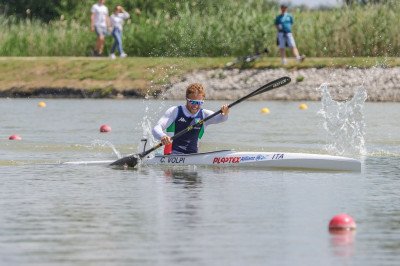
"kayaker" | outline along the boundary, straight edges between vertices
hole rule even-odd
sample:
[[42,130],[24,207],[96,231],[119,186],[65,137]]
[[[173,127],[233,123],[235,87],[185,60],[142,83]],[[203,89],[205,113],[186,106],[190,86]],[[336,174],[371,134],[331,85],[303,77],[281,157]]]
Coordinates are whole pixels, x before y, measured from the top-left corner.
[[186,105],[174,106],[168,109],[155,126],[152,131],[153,136],[161,141],[161,142],[165,147],[164,154],[180,154],[197,153],[199,141],[202,137],[205,129],[208,125],[220,123],[226,121],[228,118],[229,109],[228,104],[221,106],[222,113],[212,118],[201,125],[195,127],[190,131],[176,139],[172,143],[171,138],[175,134],[181,131],[214,113],[213,111],[201,109],[206,93],[205,89],[201,84],[196,83],[188,85],[186,92]]
[[286,46],[290,47],[298,62],[304,61],[306,55],[300,56],[299,52],[296,46],[294,38],[291,31],[294,23],[292,15],[287,12],[288,6],[282,3],[281,8],[281,14],[276,17],[275,22],[275,26],[278,31],[278,36],[277,38],[283,65],[286,65],[286,61],[285,48]]

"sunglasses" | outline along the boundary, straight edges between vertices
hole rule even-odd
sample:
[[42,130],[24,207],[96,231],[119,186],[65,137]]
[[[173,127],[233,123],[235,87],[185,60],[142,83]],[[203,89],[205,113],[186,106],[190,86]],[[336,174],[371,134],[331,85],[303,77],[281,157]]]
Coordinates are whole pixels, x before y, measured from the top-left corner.
[[203,101],[196,100],[192,100],[188,98],[186,99],[193,105],[199,105],[199,106],[203,104],[204,103],[204,99]]

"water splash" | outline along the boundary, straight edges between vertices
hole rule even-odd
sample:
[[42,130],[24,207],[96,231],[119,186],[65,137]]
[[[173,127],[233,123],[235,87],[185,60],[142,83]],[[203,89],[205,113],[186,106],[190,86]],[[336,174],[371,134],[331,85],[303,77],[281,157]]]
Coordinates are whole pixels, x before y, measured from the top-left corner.
[[323,125],[327,134],[327,144],[325,147],[329,154],[330,153],[341,155],[365,155],[366,153],[364,136],[365,134],[365,124],[363,111],[363,107],[367,97],[367,93],[363,85],[356,88],[353,98],[342,101],[335,101],[332,97],[328,90],[328,83],[324,83],[318,89],[322,94],[321,102],[322,104],[322,109],[318,112],[324,119]]
[[91,145],[95,146],[98,145],[96,146],[106,147],[104,146],[110,147],[120,160],[121,157],[122,159],[122,155],[120,153],[111,142],[102,140],[93,140],[91,143]]
[[[146,145],[146,150],[158,144],[160,142],[154,138],[152,134],[152,129],[155,125],[156,119],[158,120],[165,108],[165,95],[164,93],[170,85],[169,79],[170,75],[179,70],[178,65],[174,64],[168,67],[148,68],[154,76],[154,80],[151,80],[151,86],[147,91],[145,97],[143,101],[145,108],[145,113],[142,119],[139,123],[136,129],[142,131],[142,141],[138,145],[138,149],[141,153],[144,149],[144,145]],[[159,107],[156,109],[152,108],[151,111],[149,107],[150,103],[152,97],[156,97],[161,100],[157,105]],[[145,144],[144,139],[146,139],[146,144]]]
[[[152,133],[152,129],[154,125],[154,123],[151,119],[155,117],[153,111],[151,116],[149,115],[150,109],[148,105],[146,105],[145,108],[145,114],[142,119],[139,123],[139,128],[142,132],[142,139],[147,139],[146,149],[148,149],[156,145],[156,139],[153,137]],[[138,151],[141,152],[143,151],[144,142],[142,140],[138,145]]]

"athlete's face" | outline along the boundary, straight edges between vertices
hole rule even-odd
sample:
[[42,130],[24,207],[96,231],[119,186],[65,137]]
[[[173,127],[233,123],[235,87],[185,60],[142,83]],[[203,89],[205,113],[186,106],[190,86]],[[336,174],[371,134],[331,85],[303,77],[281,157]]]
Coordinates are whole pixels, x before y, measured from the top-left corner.
[[194,104],[189,100],[198,101],[204,101],[204,97],[203,96],[198,94],[193,94],[193,93],[188,96],[186,107],[192,114],[196,114],[199,110],[201,107],[201,105],[199,104]]

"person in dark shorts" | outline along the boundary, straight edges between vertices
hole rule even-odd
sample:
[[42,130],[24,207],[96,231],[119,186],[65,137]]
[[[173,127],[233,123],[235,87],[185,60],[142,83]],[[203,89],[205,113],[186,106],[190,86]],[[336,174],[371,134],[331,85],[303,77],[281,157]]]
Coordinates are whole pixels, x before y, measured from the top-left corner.
[[300,56],[299,52],[296,46],[294,38],[292,34],[293,20],[292,15],[287,12],[288,6],[282,3],[281,8],[281,14],[276,17],[275,22],[275,26],[278,31],[278,36],[277,38],[283,65],[286,65],[286,61],[285,48],[287,46],[291,48],[293,53],[296,57],[297,61],[300,62],[304,61],[306,55]]

